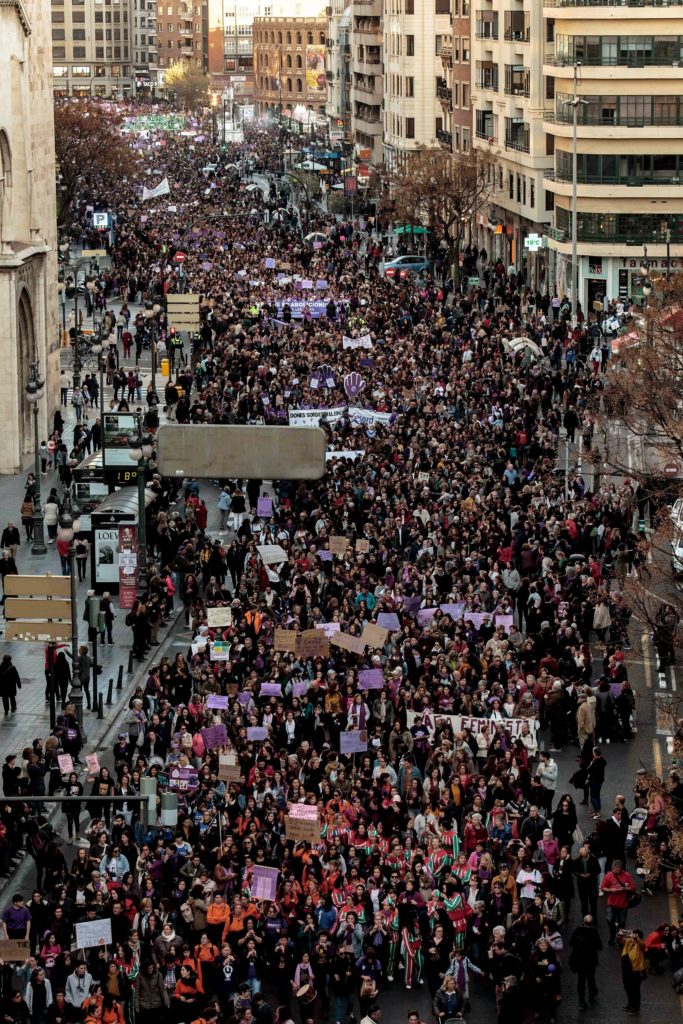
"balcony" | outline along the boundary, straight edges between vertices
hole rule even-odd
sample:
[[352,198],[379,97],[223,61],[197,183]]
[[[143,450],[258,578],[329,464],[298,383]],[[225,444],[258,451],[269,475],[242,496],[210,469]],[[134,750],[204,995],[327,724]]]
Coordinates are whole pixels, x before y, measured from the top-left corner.
[[[680,244],[683,240],[683,230],[671,230],[669,234],[666,230],[652,231],[646,228],[634,233],[613,232],[602,230],[598,227],[590,227],[584,228],[579,224],[576,237],[579,242],[594,243],[600,243],[606,246],[616,244],[635,247],[642,249],[643,244],[652,245]],[[572,239],[570,229],[550,227],[547,234],[554,240],[560,242],[568,242]]]
[[524,12],[510,11],[506,11],[504,17],[504,39],[509,42],[528,43],[530,39],[530,19],[528,14]]
[[368,135],[375,136],[382,134],[382,118],[379,116],[374,108],[364,107],[358,107],[353,117],[354,123],[357,127]]
[[443,66],[447,69],[452,68],[453,64],[452,59],[452,45],[448,44],[442,46],[441,50],[439,55],[441,58]]
[[635,69],[649,67],[670,67],[683,69],[683,59],[673,59],[669,57],[647,54],[631,54],[624,53],[611,55],[592,55],[579,58],[566,54],[558,55],[547,55],[544,59],[545,65],[564,68],[569,67],[573,68],[576,60],[580,60],[582,67],[623,67]]
[[504,146],[506,150],[528,153],[530,152],[530,136],[528,126],[525,126],[522,130],[506,133]]
[[[646,175],[629,176],[625,175],[601,173],[592,174],[579,170],[577,174],[577,184],[616,187],[680,187],[682,178],[677,174],[672,174],[667,177],[654,177]],[[570,172],[553,170],[544,172],[544,178],[549,181],[566,184],[572,184],[572,176]]]
[[476,138],[487,143],[492,145],[497,143],[497,139],[495,134],[489,134],[484,130],[477,130],[475,133]]
[[519,66],[505,65],[505,82],[504,91],[505,95],[525,98],[529,98],[530,94],[530,73],[528,69]]
[[[654,115],[644,116],[632,116],[615,114],[610,117],[603,117],[587,114],[579,107],[577,126],[641,129],[647,127],[683,127],[683,116],[676,114],[658,116]],[[549,111],[544,113],[543,120],[551,124],[572,126],[573,122],[573,115],[568,111]]]
[[371,45],[381,42],[382,38],[381,24],[379,18],[357,18],[353,29],[354,35],[359,42],[363,42],[367,45]]
[[450,151],[452,150],[452,133],[447,131],[441,130],[437,130],[436,135],[437,141],[446,149]]
[[683,0],[543,0],[543,7],[560,8],[589,7],[626,7],[630,8],[651,7],[660,7],[679,6],[683,5]]
[[491,90],[497,92],[499,87],[499,72],[498,65],[491,62],[481,62],[477,64],[475,71],[475,80],[477,88]]
[[356,80],[353,84],[353,88],[356,93],[360,93],[367,98],[366,102],[376,101],[377,103],[381,103],[381,79],[376,79],[374,82],[365,80]]
[[452,88],[445,86],[441,85],[437,87],[437,98],[445,105],[450,105],[452,102]]

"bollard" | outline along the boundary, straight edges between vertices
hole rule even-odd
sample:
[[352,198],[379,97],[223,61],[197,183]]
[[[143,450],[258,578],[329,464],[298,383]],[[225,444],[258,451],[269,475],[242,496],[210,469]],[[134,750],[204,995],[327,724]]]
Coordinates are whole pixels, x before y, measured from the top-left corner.
[[123,685],[123,667],[121,664],[118,669],[118,673],[116,687],[117,690],[121,690]]
[[133,654],[132,648],[129,654],[128,665],[128,674],[132,674],[133,670],[133,663],[134,659]]
[[107,694],[106,705],[111,706],[113,702],[113,678],[110,678],[109,681]]
[[104,699],[102,694],[99,695],[98,710],[98,719],[104,719]]

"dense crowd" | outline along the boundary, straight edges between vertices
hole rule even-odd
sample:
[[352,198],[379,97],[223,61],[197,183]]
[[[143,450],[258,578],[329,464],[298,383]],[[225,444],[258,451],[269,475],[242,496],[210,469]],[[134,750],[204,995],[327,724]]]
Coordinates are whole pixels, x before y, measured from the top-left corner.
[[[638,1013],[643,972],[683,966],[680,930],[664,926],[646,938],[624,928],[639,894],[625,856],[635,856],[647,892],[668,884],[675,862],[654,874],[637,854],[644,835],[668,842],[667,808],[682,804],[677,777],[663,794],[642,785],[602,807],[607,744],[629,741],[636,727],[635,698],[628,679],[629,617],[623,586],[643,558],[644,540],[632,531],[635,494],[629,481],[587,487],[579,472],[558,473],[559,429],[590,442],[607,348],[597,348],[593,324],[570,327],[567,308],[528,289],[523,275],[469,248],[463,258],[482,283],[461,295],[447,274],[390,282],[381,273],[386,225],[376,216],[338,217],[279,174],[279,131],[247,124],[244,152],[263,187],[235,173],[236,149],[162,135],[141,142],[142,166],[123,182],[90,182],[74,212],[73,239],[92,240],[89,206],[118,215],[110,269],[99,274],[97,300],[159,303],[154,336],[173,360],[173,373],[159,403],[172,420],[201,424],[320,422],[327,436],[327,471],[321,481],[222,480],[217,499],[222,531],[207,533],[206,492],[190,477],[177,496],[153,473],[159,497],[148,523],[147,590],[128,615],[141,660],[179,603],[193,635],[186,652],[160,659],[133,697],[111,760],[84,789],[77,773],[64,778],[64,793],[84,800],[66,807],[69,838],[85,840],[68,859],[47,827],[29,829],[28,845],[39,869],[38,889],[26,904],[19,896],[2,916],[8,938],[29,938],[30,958],[2,970],[5,1019],[45,1022],[225,1021],[231,1024],[360,1019],[376,1024],[389,988],[428,989],[437,1022],[466,1013],[474,984],[491,992],[501,1024],[520,1024],[527,1010],[553,1024],[568,967],[577,974],[581,1008],[598,997],[594,973],[602,943],[595,924],[602,889],[611,944],[618,944],[630,1013]],[[201,293],[202,327],[189,346],[168,325],[163,298],[180,289]],[[148,823],[134,799],[148,775],[179,798],[178,824]],[[558,790],[557,752],[577,744],[575,795]],[[150,326],[109,315],[112,339],[142,345]],[[29,787],[37,750],[3,770],[4,786]],[[55,752],[81,752],[74,716],[53,736]],[[170,195],[142,203],[141,185],[168,176]],[[79,926],[94,935],[109,921],[111,936],[79,949]],[[579,826],[578,797],[594,814],[587,836]],[[539,345],[543,358],[508,344],[520,335]],[[132,803],[113,807],[101,801],[106,795],[129,795]],[[147,392],[148,427],[155,427],[156,396]],[[134,379],[113,400],[139,399]]]

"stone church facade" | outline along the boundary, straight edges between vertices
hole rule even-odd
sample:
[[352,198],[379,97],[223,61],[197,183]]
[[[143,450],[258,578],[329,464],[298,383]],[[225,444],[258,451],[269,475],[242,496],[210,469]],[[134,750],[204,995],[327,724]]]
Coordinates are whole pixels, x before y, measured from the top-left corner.
[[0,0],[0,233],[0,473],[16,473],[25,468],[34,449],[32,416],[25,392],[31,363],[38,360],[41,376],[47,379],[46,395],[40,406],[40,435],[45,438],[54,411],[59,373],[54,130],[52,83],[50,4],[42,0]]

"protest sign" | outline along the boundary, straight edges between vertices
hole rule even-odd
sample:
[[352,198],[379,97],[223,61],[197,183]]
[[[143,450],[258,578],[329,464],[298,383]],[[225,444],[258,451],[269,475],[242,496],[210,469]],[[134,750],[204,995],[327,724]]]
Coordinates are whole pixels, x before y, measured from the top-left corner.
[[206,749],[215,749],[227,745],[227,731],[225,725],[220,724],[202,728],[201,733]]
[[421,609],[417,612],[417,624],[422,627],[426,626],[432,619],[436,613],[437,609],[435,608],[427,608]]
[[247,706],[253,698],[252,693],[247,691],[241,691],[237,693],[237,697],[238,703],[242,706]]
[[347,730],[340,734],[339,741],[340,745],[339,749],[341,754],[350,754],[361,753],[367,751],[367,732],[364,730]]
[[486,613],[464,612],[463,617],[466,622],[470,622],[477,630],[481,629],[483,625],[490,622],[492,618],[491,613]]
[[218,628],[227,626],[232,624],[232,613],[230,607],[209,607],[207,610],[207,625],[211,628]]
[[71,773],[74,769],[72,756],[69,754],[62,754],[57,758],[60,771],[64,774]]
[[231,644],[223,641],[215,641],[211,643],[210,657],[210,661],[214,662],[219,661],[229,661],[230,657]]
[[257,545],[257,549],[264,565],[268,565],[284,563],[287,559],[287,554],[280,544],[271,544],[269,545]]
[[[487,718],[457,715],[447,715],[429,711],[424,716],[424,721],[432,735],[438,723],[449,724],[455,734],[467,728],[474,734],[486,731],[491,735],[495,732],[497,723]],[[539,727],[539,720],[534,718],[510,718],[500,723],[514,740],[521,734],[524,724],[528,725],[531,733],[535,734]],[[407,723],[408,729],[414,724],[416,712],[407,711]]]
[[292,697],[299,698],[303,696],[307,693],[310,684],[306,681],[300,681],[292,683]]
[[444,603],[439,606],[444,615],[448,615],[455,621],[461,618],[464,612],[464,602],[460,603]]
[[241,768],[234,754],[219,755],[218,776],[219,780],[229,783],[234,782],[239,782],[241,775]]
[[329,641],[325,633],[321,630],[315,629],[306,630],[301,633],[298,638],[296,652],[301,657],[325,657],[329,656]]
[[168,771],[168,789],[173,792],[190,792],[198,788],[198,773],[194,769],[175,766]]
[[498,614],[494,616],[494,624],[497,626],[503,626],[507,633],[512,627],[514,621],[514,617],[512,614],[506,615],[502,614]]
[[343,350],[349,350],[362,348],[365,349],[372,349],[372,339],[370,334],[366,334],[357,338],[351,338],[347,336],[343,336]]
[[228,708],[228,701],[229,699],[227,695],[209,694],[207,700],[207,707],[212,709],[225,710]]
[[358,655],[364,655],[366,643],[360,638],[340,631],[334,634],[331,638],[331,644]]
[[315,628],[321,630],[326,635],[328,639],[331,639],[332,635],[340,631],[342,625],[338,622],[328,622],[326,623],[317,623]]
[[275,682],[262,682],[260,689],[260,696],[269,696],[282,697],[282,689],[280,684]]
[[345,555],[349,542],[347,538],[343,536],[330,536],[329,541],[329,550],[334,555]]
[[30,946],[28,940],[13,940],[0,940],[0,958],[6,962],[24,962],[30,955]]
[[297,635],[295,631],[280,628],[276,628],[274,632],[274,650],[282,652],[296,652]]
[[375,648],[379,648],[383,647],[387,640],[389,634],[388,630],[373,623],[367,623],[362,634],[362,640],[370,647]]
[[269,497],[260,497],[257,501],[257,514],[259,517],[266,518],[272,517],[273,511],[273,499]]
[[279,874],[279,869],[257,865],[254,867],[250,889],[251,900],[258,900],[275,901],[277,893],[277,886]]
[[285,818],[285,834],[287,839],[291,839],[297,842],[305,842],[314,844],[320,842],[321,829],[317,811],[317,807],[312,809],[315,811],[315,818],[311,817],[303,817],[292,813],[295,806],[302,806],[300,805],[295,805],[290,808],[290,812]]
[[265,741],[268,737],[268,729],[265,727],[252,726],[247,728],[247,740],[252,741]]
[[193,656],[195,655],[204,653],[206,649],[208,641],[206,638],[201,638],[195,641],[191,645],[191,651]]
[[424,471],[420,471],[417,475],[418,482],[429,483],[429,473]]
[[411,616],[417,616],[422,600],[421,596],[409,596],[404,598],[404,603],[403,607],[406,613]]
[[365,450],[328,450],[325,457],[327,462],[336,459],[342,459],[354,462],[359,458],[363,458],[365,454]]
[[369,553],[370,548],[370,544],[368,538],[358,538],[355,543],[355,548],[358,553]]
[[95,774],[100,772],[100,766],[97,754],[86,754],[85,756],[87,769],[89,774]]
[[396,631],[400,630],[400,621],[398,615],[395,613],[391,613],[379,612],[377,619],[377,624],[381,627],[389,631]]
[[112,944],[111,918],[104,918],[99,920],[79,922],[75,925],[76,937],[76,945],[78,949],[84,949],[108,945]]
[[333,556],[331,552],[325,549],[317,550],[317,555],[320,561],[333,561]]
[[369,669],[359,671],[358,676],[358,681],[359,689],[367,690],[374,689],[382,689],[384,685],[384,673],[382,669]]

